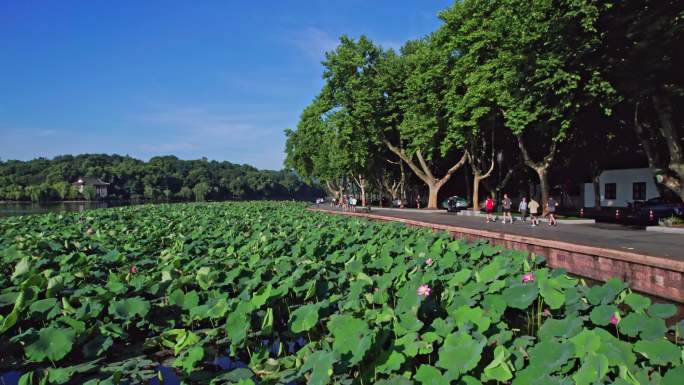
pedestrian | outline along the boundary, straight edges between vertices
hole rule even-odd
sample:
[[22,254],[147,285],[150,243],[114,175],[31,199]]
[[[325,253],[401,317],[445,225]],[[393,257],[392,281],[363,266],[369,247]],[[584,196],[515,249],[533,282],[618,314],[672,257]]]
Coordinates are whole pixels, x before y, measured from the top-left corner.
[[549,226],[557,226],[557,219],[556,221],[555,214],[556,208],[558,204],[553,197],[549,197],[549,198],[547,202],[547,209],[549,220]]
[[341,204],[342,205],[342,209],[344,212],[348,211],[348,196],[343,194]]
[[494,202],[491,196],[487,196],[487,198],[485,202],[486,214],[486,222],[488,223],[491,221],[495,221],[492,215],[492,214],[494,210]]
[[502,223],[504,224],[506,223],[506,219],[507,217],[512,225],[513,221],[511,214],[511,210],[512,202],[511,200],[505,192],[504,195],[502,202],[503,212],[503,219]]
[[416,205],[417,209],[420,209],[421,203],[421,198],[419,194],[416,197]]
[[351,212],[356,212],[356,205],[357,201],[355,197],[354,196],[350,196],[349,204],[350,206]]
[[531,198],[529,202],[528,207],[530,214],[531,218],[532,226],[537,226],[538,220],[537,216],[540,205],[539,204],[534,198]]
[[519,209],[521,216],[521,221],[524,223],[526,223],[526,217],[528,208],[528,204],[526,198],[527,197],[523,197],[519,205]]

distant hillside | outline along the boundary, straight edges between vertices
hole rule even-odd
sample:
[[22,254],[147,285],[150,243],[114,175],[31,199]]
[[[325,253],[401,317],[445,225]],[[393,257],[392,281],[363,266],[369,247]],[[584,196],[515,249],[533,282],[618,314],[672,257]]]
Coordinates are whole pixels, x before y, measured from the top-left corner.
[[29,161],[0,161],[0,200],[38,201],[82,199],[95,199],[94,190],[87,188],[81,193],[71,184],[81,178],[97,178],[109,184],[107,199],[194,200],[255,199],[311,199],[324,193],[319,187],[307,185],[292,172],[284,170],[280,171],[260,170],[252,166],[235,164],[225,161],[210,161],[205,158],[198,160],[181,160],[174,156],[155,157],[146,162],[127,156],[99,154],[60,155],[52,159],[39,158]]

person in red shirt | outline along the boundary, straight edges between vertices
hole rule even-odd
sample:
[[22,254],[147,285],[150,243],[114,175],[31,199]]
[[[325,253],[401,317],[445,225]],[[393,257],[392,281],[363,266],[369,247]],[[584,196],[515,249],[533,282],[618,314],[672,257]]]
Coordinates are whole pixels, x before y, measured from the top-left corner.
[[491,196],[488,196],[485,203],[486,213],[486,222],[495,221],[492,214],[494,210],[494,202]]

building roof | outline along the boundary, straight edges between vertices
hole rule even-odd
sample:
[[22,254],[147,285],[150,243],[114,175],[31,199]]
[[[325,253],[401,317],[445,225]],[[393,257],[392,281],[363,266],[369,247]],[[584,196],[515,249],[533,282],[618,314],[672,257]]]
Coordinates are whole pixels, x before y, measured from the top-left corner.
[[90,177],[79,177],[77,181],[72,184],[75,185],[96,186],[106,186],[110,184],[105,182],[104,182],[99,179],[100,178]]

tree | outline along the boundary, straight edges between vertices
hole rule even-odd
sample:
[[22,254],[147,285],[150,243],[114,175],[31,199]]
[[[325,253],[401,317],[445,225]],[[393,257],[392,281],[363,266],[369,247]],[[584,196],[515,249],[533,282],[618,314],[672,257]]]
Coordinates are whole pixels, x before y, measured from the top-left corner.
[[467,0],[456,4],[440,15],[453,36],[453,48],[459,57],[459,62],[469,63],[470,81],[466,83],[465,94],[481,92],[484,87],[494,97],[493,104],[503,116],[505,126],[514,134],[524,163],[536,172],[540,182],[543,204],[548,200],[550,190],[548,172],[557,155],[559,145],[565,141],[576,127],[576,116],[588,104],[601,104],[613,91],[611,85],[603,78],[599,68],[588,60],[591,53],[599,47],[601,37],[596,28],[600,7],[596,2],[585,0],[554,2],[542,0],[505,0],[499,1]]
[[206,198],[208,194],[211,190],[211,188],[208,183],[202,182],[200,182],[193,187],[193,191],[195,198],[196,202],[202,202],[206,201]]
[[684,2],[672,0],[628,0],[617,3],[602,15],[599,31],[606,36],[596,55],[605,72],[618,91],[624,105],[628,105],[624,117],[636,134],[649,165],[655,172],[657,182],[684,199],[684,133],[682,129],[684,122],[684,113],[675,107],[684,103],[684,87],[680,70],[684,67],[684,52],[678,48],[684,46]]
[[396,98],[396,101],[387,101],[388,105],[397,104],[401,110],[401,119],[390,119],[389,126],[383,133],[382,139],[386,146],[404,162],[422,182],[426,184],[429,191],[428,208],[437,208],[438,192],[457,170],[461,168],[468,158],[467,151],[463,151],[458,161],[451,164],[441,178],[435,175],[439,158],[447,158],[452,151],[463,147],[463,142],[456,140],[450,140],[447,136],[448,125],[445,104],[446,84],[444,80],[448,75],[453,64],[452,59],[432,37],[407,43],[402,49],[401,59],[390,56],[388,60],[399,60],[388,66],[393,69],[395,80],[399,85],[388,85],[385,93],[388,99]]

